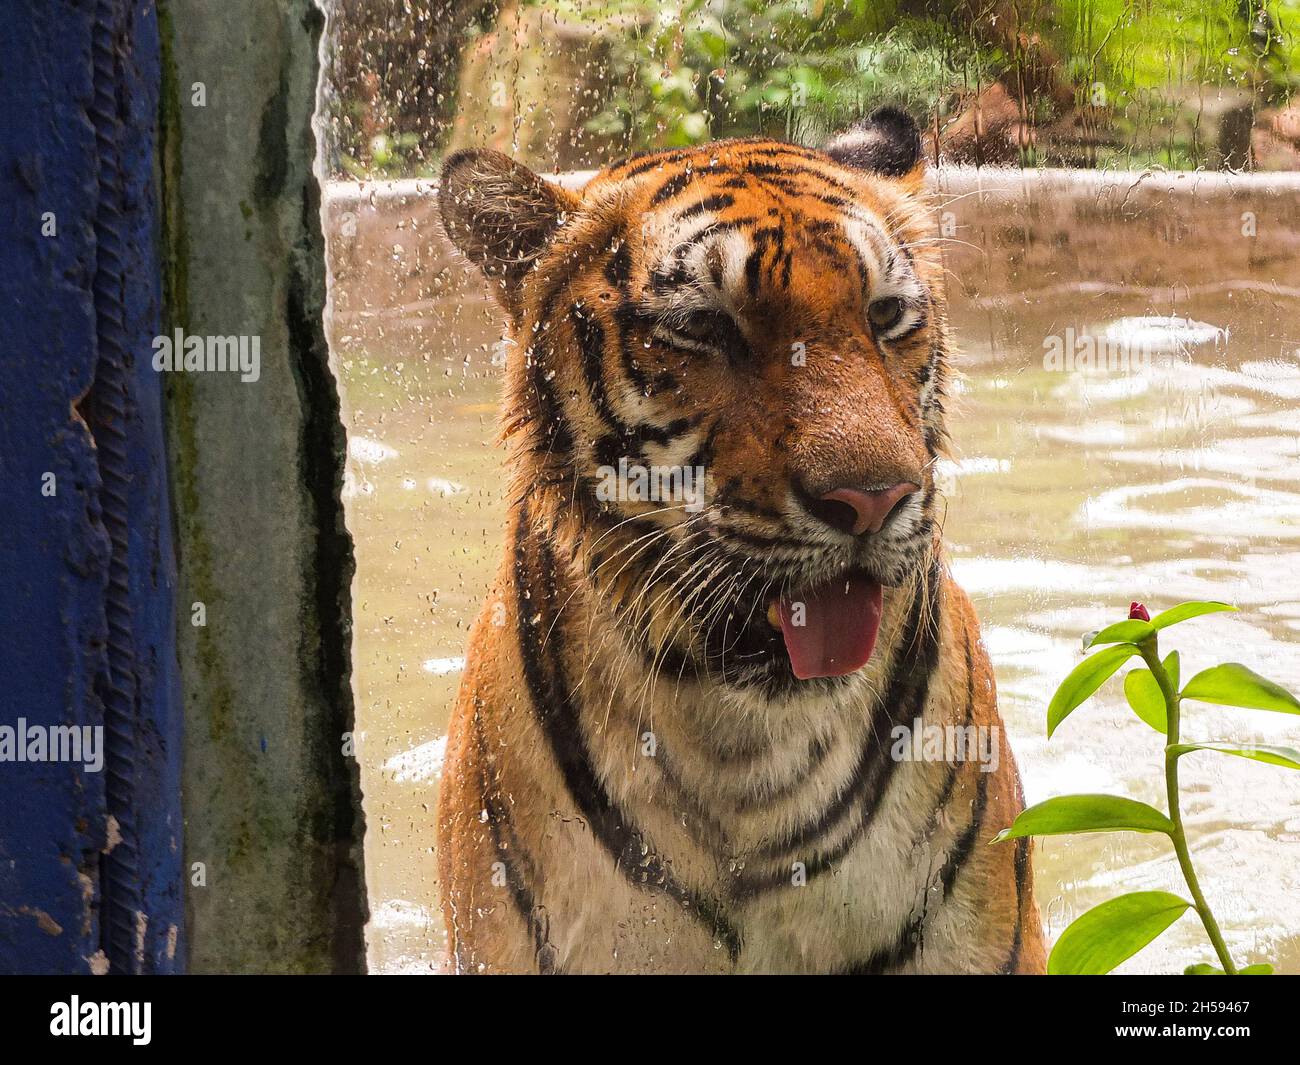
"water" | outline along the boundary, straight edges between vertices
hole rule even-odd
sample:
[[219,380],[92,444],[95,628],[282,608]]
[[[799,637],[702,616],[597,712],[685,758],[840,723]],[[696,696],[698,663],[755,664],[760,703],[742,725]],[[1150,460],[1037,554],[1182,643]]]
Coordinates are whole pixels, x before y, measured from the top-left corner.
[[[1289,331],[1297,306],[1292,298],[1211,286],[1173,306],[1158,297],[1079,289],[1036,299],[953,299],[961,381],[950,421],[956,452],[944,473],[949,503],[945,527],[955,574],[975,603],[998,677],[1001,709],[1032,802],[1071,791],[1106,791],[1163,806],[1161,739],[1126,708],[1118,679],[1066,722],[1048,743],[1044,710],[1055,685],[1080,658],[1080,634],[1122,617],[1133,598],[1161,609],[1187,599],[1221,599],[1241,606],[1240,615],[1195,620],[1172,630],[1164,644],[1181,650],[1184,677],[1219,660],[1237,660],[1300,692],[1300,415],[1300,337]],[[368,829],[366,861],[372,908],[370,959],[378,971],[433,971],[446,948],[436,898],[433,812],[447,719],[457,685],[465,638],[498,560],[504,516],[495,432],[500,370],[490,365],[496,313],[469,290],[432,283],[421,306],[385,316],[384,299],[351,280],[335,290],[335,336],[353,437],[347,517],[357,544],[354,660]],[[1300,773],[1200,752],[1183,759],[1184,811],[1203,885],[1238,962],[1270,958],[1281,972],[1300,972]],[[1087,908],[1125,890],[1162,889],[1185,893],[1167,843],[1152,837],[1112,834],[1048,839],[1037,846],[1037,892],[1051,937]],[[1125,337],[1151,354],[1150,365],[1132,371],[1063,372],[1044,369],[1044,337],[1065,337],[1067,328],[1079,335]],[[1185,712],[1184,736],[1300,745],[1300,717],[1195,705]],[[1175,971],[1213,955],[1194,916],[1188,915],[1122,971]]]

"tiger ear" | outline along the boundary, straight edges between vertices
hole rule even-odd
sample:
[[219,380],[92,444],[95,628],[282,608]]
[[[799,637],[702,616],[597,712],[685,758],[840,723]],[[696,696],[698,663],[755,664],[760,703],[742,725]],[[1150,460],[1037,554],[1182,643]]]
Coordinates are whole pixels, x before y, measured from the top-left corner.
[[453,244],[481,269],[498,300],[517,322],[522,316],[521,290],[523,281],[569,213],[577,207],[579,197],[548,182],[502,153],[485,149],[458,150],[446,159],[442,170],[438,199],[444,227]]
[[898,108],[887,106],[878,109],[866,118],[834,137],[823,150],[842,165],[900,181],[912,191],[920,187],[926,169],[920,133],[914,120],[908,113]]

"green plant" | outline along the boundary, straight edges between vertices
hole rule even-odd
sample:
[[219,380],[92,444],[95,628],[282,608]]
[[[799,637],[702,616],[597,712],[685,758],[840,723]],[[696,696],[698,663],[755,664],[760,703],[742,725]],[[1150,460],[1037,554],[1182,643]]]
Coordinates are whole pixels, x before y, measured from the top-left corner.
[[876,104],[891,101],[921,115],[948,108],[962,92],[986,85],[1005,63],[999,54],[937,8],[931,14],[910,14],[910,5],[894,0],[689,0],[667,5],[647,0],[533,0],[609,29],[611,92],[600,114],[589,122],[590,131],[625,137],[630,148],[670,147],[759,132],[815,140],[858,119]]
[[1106,627],[1089,638],[1085,648],[1102,647],[1073,670],[1056,691],[1048,707],[1048,736],[1131,658],[1140,657],[1147,667],[1130,670],[1123,683],[1128,704],[1142,721],[1165,736],[1165,783],[1168,813],[1130,798],[1101,794],[1056,796],[1025,810],[991,842],[996,843],[1020,837],[1115,831],[1162,833],[1170,839],[1192,901],[1161,891],[1132,892],[1101,904],[1081,915],[1061,934],[1049,958],[1048,974],[1105,974],[1145,947],[1190,909],[1197,913],[1217,956],[1219,967],[1204,962],[1186,967],[1188,975],[1259,975],[1272,973],[1272,965],[1256,964],[1239,968],[1232,959],[1217,922],[1203,894],[1191,858],[1180,808],[1178,773],[1180,759],[1193,751],[1211,751],[1300,771],[1300,751],[1291,748],[1223,742],[1186,743],[1180,737],[1182,707],[1185,700],[1300,715],[1300,702],[1289,692],[1238,663],[1222,664],[1200,671],[1180,689],[1180,662],[1177,650],[1161,659],[1158,647],[1159,632],[1191,618],[1237,609],[1218,602],[1189,602],[1151,618],[1143,604],[1133,602],[1128,619]]

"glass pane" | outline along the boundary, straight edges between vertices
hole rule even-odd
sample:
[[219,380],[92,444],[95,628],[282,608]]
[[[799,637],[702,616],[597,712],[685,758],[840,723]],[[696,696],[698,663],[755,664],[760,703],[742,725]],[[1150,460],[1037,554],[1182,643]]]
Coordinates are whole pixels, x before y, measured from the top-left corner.
[[[934,467],[953,576],[972,598],[998,682],[1000,712],[1031,803],[1068,791],[1115,792],[1164,806],[1160,739],[1128,710],[1116,680],[1047,743],[1044,711],[1055,685],[1079,660],[1080,634],[1125,615],[1129,601],[1227,600],[1242,608],[1231,620],[1191,622],[1171,635],[1190,673],[1227,655],[1293,689],[1300,687],[1300,596],[1292,585],[1300,510],[1295,261],[1300,115],[1289,103],[1297,69],[1294,0],[1059,0],[1055,3],[699,0],[687,2],[552,0],[497,4],[463,0],[333,0],[324,114],[333,347],[341,362],[351,441],[347,508],[358,555],[354,656],[368,819],[372,965],[386,971],[428,971],[448,963],[435,849],[435,808],[450,712],[462,679],[470,626],[495,603],[490,591],[513,514],[500,438],[505,375],[522,350],[483,278],[445,238],[436,183],[443,160],[459,149],[492,148],[573,189],[628,154],[758,136],[816,146],[888,103],[918,120],[950,301],[953,381],[947,406],[952,448]],[[1197,863],[1235,954],[1300,972],[1300,896],[1293,887],[1300,800],[1286,771],[1204,754],[1184,759],[1185,809]],[[1184,890],[1162,841],[1128,834],[1046,838],[1037,844],[1036,891],[1050,941],[1084,910],[1126,889]],[[1294,718],[1197,708],[1185,728],[1193,738],[1233,737],[1295,745]],[[1165,971],[1210,956],[1201,930],[1189,917],[1129,963],[1124,971]],[[626,933],[610,928],[611,969]]]

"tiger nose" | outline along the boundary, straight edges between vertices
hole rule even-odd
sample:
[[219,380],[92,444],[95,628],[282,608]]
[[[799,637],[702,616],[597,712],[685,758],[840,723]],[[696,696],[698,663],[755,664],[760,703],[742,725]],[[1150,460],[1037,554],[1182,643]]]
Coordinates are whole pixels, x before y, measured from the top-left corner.
[[889,516],[906,497],[920,490],[918,485],[908,482],[901,482],[890,487],[874,490],[845,487],[835,489],[822,495],[814,511],[819,518],[841,531],[857,536],[878,532]]

